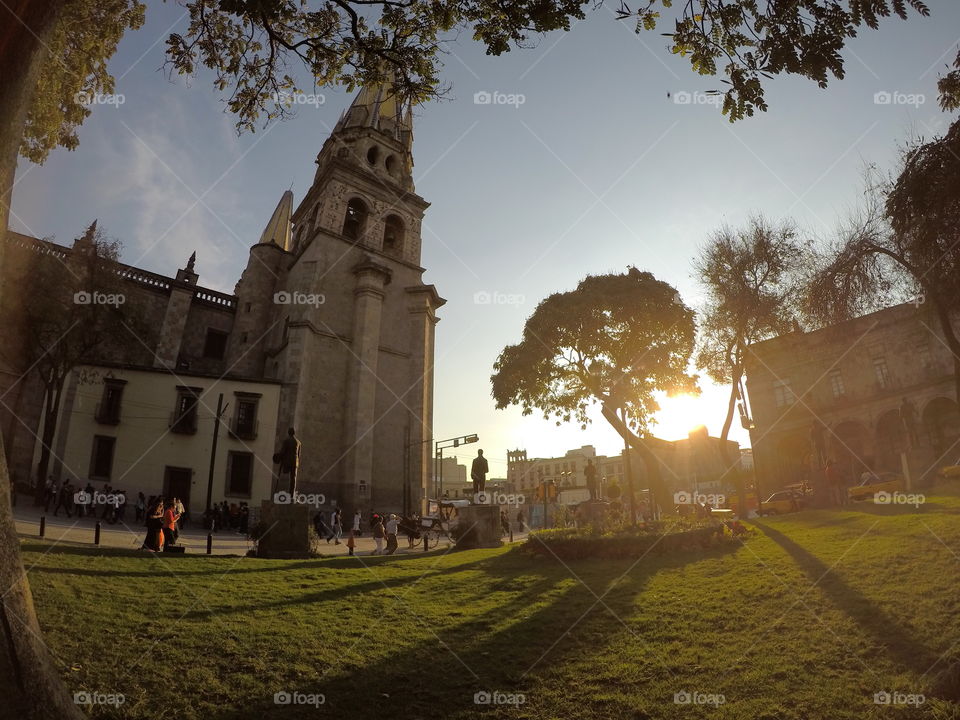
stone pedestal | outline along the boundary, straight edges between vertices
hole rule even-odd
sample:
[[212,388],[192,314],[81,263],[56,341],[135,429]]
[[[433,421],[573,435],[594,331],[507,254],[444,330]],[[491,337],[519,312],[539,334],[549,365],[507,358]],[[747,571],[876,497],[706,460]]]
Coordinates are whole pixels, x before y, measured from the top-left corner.
[[502,546],[501,536],[500,507],[496,505],[472,505],[458,508],[456,538],[457,549],[485,548]]
[[302,504],[276,504],[269,500],[264,500],[261,506],[260,521],[263,525],[264,533],[257,542],[257,557],[285,559],[310,557],[311,545],[310,507]]
[[576,516],[578,526],[592,525],[596,527],[603,527],[609,518],[610,512],[610,503],[606,500],[589,500],[582,503],[577,507]]

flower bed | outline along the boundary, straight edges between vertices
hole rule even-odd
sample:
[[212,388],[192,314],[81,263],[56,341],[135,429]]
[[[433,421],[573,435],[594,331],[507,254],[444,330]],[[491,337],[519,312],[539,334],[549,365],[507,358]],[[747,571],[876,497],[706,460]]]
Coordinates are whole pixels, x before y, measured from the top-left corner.
[[525,552],[568,560],[587,558],[634,558],[649,554],[656,555],[688,549],[706,548],[728,540],[730,535],[724,535],[723,525],[710,525],[676,530],[675,526],[665,526],[661,523],[641,529],[627,529],[614,533],[602,534],[576,529],[560,529],[532,532],[522,547]]

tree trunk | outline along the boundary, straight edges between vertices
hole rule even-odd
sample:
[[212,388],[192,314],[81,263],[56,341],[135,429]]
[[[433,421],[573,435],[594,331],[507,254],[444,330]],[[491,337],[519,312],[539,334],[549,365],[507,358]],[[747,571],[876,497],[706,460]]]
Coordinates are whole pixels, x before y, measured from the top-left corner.
[[734,365],[731,375],[732,379],[731,388],[726,417],[722,429],[720,437],[720,453],[724,469],[724,477],[727,473],[734,472],[734,483],[736,487],[738,496],[738,514],[742,519],[746,519],[746,494],[742,474],[737,470],[733,469],[739,459],[731,460],[726,443],[731,428],[737,400],[739,383],[743,373],[743,365]]
[[604,417],[624,440],[628,444],[639,452],[646,468],[651,498],[651,513],[655,519],[660,519],[660,507],[668,507],[668,500],[665,496],[665,491],[660,470],[660,461],[645,441],[630,430],[624,421],[620,419],[614,410],[603,404],[601,409]]
[[[12,513],[8,471],[4,449],[0,442],[0,586],[5,590],[0,603],[0,689],[3,699],[3,711],[6,716],[36,720],[82,720],[83,715],[69,694],[42,639],[27,578],[20,554],[19,541]],[[17,158],[25,122],[45,53],[43,40],[48,36],[67,0],[10,0],[0,4],[0,105],[4,110],[4,122],[0,123],[0,237],[0,278],[3,278],[5,240]]]

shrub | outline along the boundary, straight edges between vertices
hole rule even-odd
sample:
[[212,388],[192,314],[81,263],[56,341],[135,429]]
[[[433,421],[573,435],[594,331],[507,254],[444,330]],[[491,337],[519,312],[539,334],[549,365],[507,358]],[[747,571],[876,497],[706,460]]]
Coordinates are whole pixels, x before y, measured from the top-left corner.
[[588,558],[604,558],[613,559],[641,557],[646,554],[660,554],[682,550],[708,547],[724,540],[723,526],[707,525],[678,530],[674,526],[668,531],[664,523],[648,523],[645,527],[629,528],[612,533],[600,534],[592,527],[577,529],[568,528],[539,531],[531,534],[522,547],[524,551],[536,554],[568,560]]

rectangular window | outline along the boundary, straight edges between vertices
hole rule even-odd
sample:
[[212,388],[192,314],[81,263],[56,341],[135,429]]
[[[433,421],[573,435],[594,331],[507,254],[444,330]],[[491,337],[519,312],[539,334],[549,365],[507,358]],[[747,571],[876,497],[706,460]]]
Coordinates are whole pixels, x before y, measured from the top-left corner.
[[252,489],[253,461],[253,454],[245,452],[235,452],[231,451],[228,455],[227,470],[227,480],[226,495],[235,496],[250,497]]
[[90,479],[103,480],[109,480],[111,477],[116,437],[95,435],[93,439],[93,444],[91,454],[89,475]]
[[788,379],[782,379],[773,381],[774,400],[777,408],[794,404],[796,399]]
[[121,403],[123,391],[126,381],[121,381],[110,379],[105,379],[104,384],[104,388],[101,401],[96,409],[95,419],[100,423],[115,425],[120,422]]
[[231,430],[235,437],[243,439],[256,439],[258,427],[257,413],[260,394],[242,393],[235,393],[236,409]]
[[203,388],[196,388],[178,387],[176,405],[171,421],[171,431],[177,433],[192,434],[197,432],[197,422],[199,398]]
[[208,328],[205,341],[203,354],[204,358],[220,360],[224,358],[226,350],[228,337],[228,333],[212,328]]
[[877,383],[880,388],[884,389],[890,386],[890,378],[885,358],[881,357],[878,357],[873,359],[873,365]]
[[842,372],[838,369],[832,369],[829,374],[832,393],[835,400],[845,396],[845,387]]

